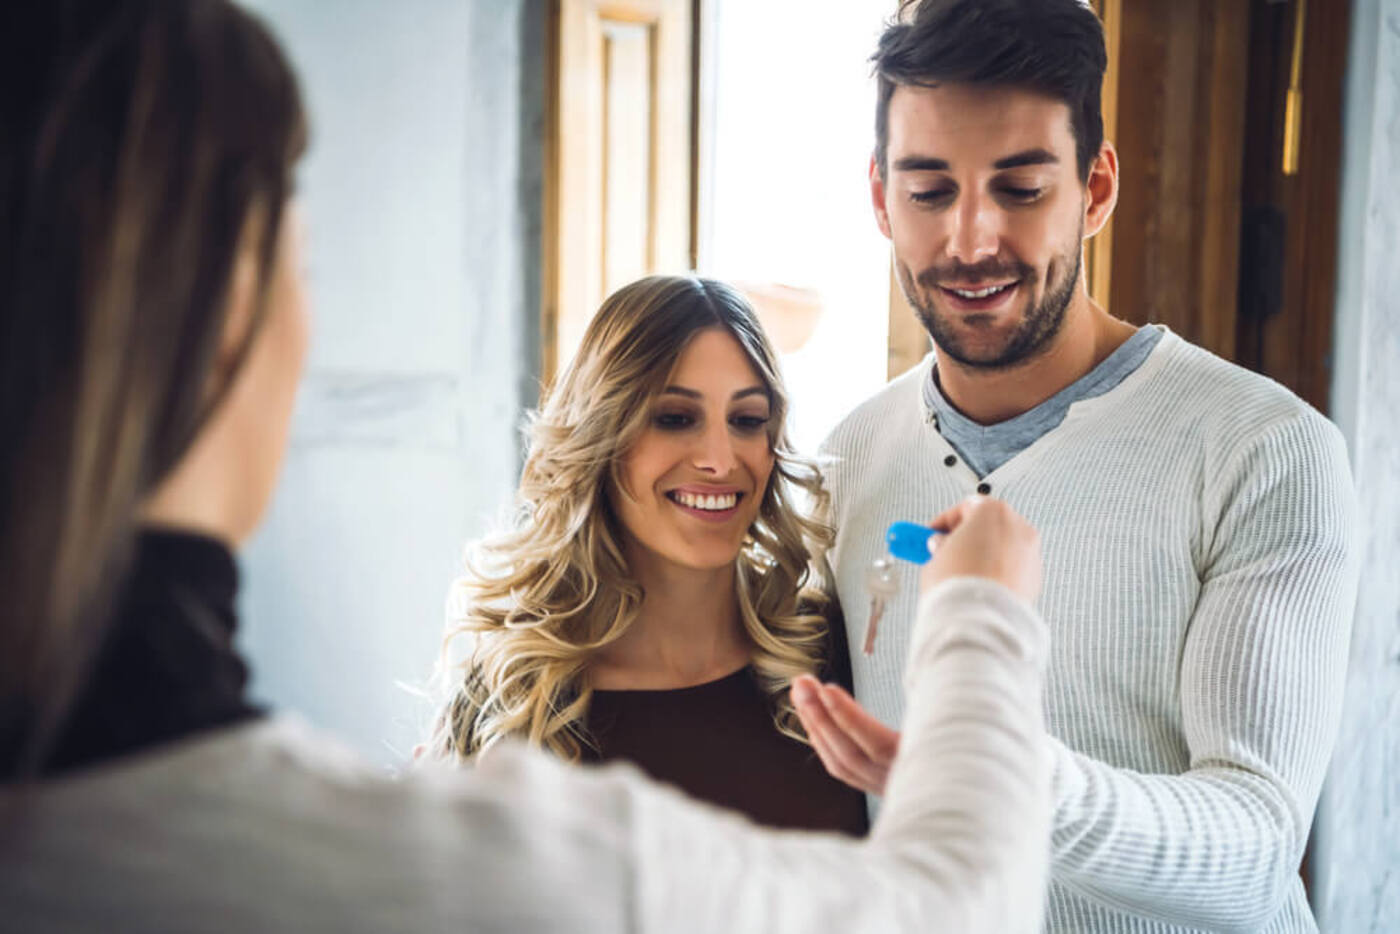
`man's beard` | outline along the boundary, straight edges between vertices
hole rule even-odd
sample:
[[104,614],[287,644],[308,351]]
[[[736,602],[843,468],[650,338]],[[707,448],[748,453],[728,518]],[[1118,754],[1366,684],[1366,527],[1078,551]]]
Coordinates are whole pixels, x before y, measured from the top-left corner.
[[968,367],[990,370],[1011,368],[1045,351],[1060,330],[1080,276],[1082,260],[1081,237],[1077,237],[1072,251],[1057,258],[1063,262],[1052,262],[1051,267],[1066,268],[1073,256],[1072,272],[1060,280],[1049,283],[1041,300],[1029,308],[1019,326],[992,352],[977,353],[967,346],[950,319],[938,314],[933,297],[940,281],[973,281],[1015,277],[1023,285],[1034,270],[1024,264],[989,263],[949,268],[933,268],[920,273],[916,283],[907,265],[897,261],[896,266],[901,288],[927,332],[940,350],[952,360]]

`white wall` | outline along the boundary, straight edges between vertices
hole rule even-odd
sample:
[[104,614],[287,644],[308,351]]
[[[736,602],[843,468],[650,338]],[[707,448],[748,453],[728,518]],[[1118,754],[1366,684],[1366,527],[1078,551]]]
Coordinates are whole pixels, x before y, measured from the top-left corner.
[[1363,573],[1355,623],[1345,707],[1339,741],[1317,819],[1313,899],[1323,932],[1375,932],[1400,930],[1400,414],[1400,223],[1400,192],[1395,183],[1400,171],[1400,0],[1354,0],[1347,89],[1340,268],[1334,353],[1333,414],[1348,440],[1366,528]]
[[282,484],[265,527],[243,555],[242,644],[254,667],[254,695],[334,730],[378,762],[397,763],[420,736],[427,708],[396,683],[424,681],[441,643],[444,596],[466,540],[481,534],[513,491],[518,469],[520,412],[536,399],[539,135],[542,103],[541,4],[518,0],[252,0],[282,40],[299,72],[311,114],[313,142],[299,179],[308,227],[315,312],[313,344]]

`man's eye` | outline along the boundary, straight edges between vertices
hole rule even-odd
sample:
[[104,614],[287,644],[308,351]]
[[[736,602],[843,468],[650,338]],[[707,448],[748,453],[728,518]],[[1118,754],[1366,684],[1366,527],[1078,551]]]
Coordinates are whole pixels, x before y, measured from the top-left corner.
[[658,413],[653,420],[653,424],[658,428],[664,430],[682,430],[691,426],[695,421],[690,415],[682,413]]
[[1043,189],[1039,188],[1004,187],[1001,190],[1004,195],[1015,201],[1028,202],[1036,200],[1043,193]]
[[935,189],[927,191],[915,191],[910,193],[911,200],[921,203],[934,203],[945,200],[953,194],[952,189]]

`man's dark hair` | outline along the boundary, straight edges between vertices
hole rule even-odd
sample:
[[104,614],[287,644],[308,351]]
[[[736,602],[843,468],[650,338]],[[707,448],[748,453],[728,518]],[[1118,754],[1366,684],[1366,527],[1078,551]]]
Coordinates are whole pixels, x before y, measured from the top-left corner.
[[897,19],[886,28],[872,57],[878,84],[875,158],[882,178],[887,173],[888,111],[895,88],[901,85],[932,86],[948,83],[1013,87],[1039,92],[1063,101],[1068,107],[1081,180],[1087,180],[1090,167],[1103,142],[1101,89],[1107,58],[1101,21],[1082,0],[906,0]]

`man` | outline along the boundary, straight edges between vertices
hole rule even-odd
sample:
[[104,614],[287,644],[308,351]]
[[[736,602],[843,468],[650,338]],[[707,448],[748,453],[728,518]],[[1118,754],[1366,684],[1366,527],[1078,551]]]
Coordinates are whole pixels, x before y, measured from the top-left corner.
[[[1099,93],[1106,60],[1101,24],[1080,0],[926,0],[885,31],[875,58],[880,95],[870,185],[877,222],[892,242],[898,281],[936,345],[933,355],[854,411],[824,445],[837,537],[832,563],[853,646],[861,644],[871,604],[864,577],[890,521],[929,514],[975,490],[1006,500],[1042,531],[1047,579],[1039,606],[1054,635],[1046,693],[1056,800],[1047,922],[1056,931],[1316,931],[1297,872],[1337,725],[1357,572],[1353,492],[1340,433],[1284,388],[1195,348],[1161,326],[1135,328],[1090,300],[1082,268],[1082,244],[1107,222],[1117,196],[1118,156],[1102,138]],[[875,654],[853,659],[857,703],[830,686],[799,709],[829,771],[876,794],[898,739],[900,646],[915,598],[908,585],[890,605]]]

